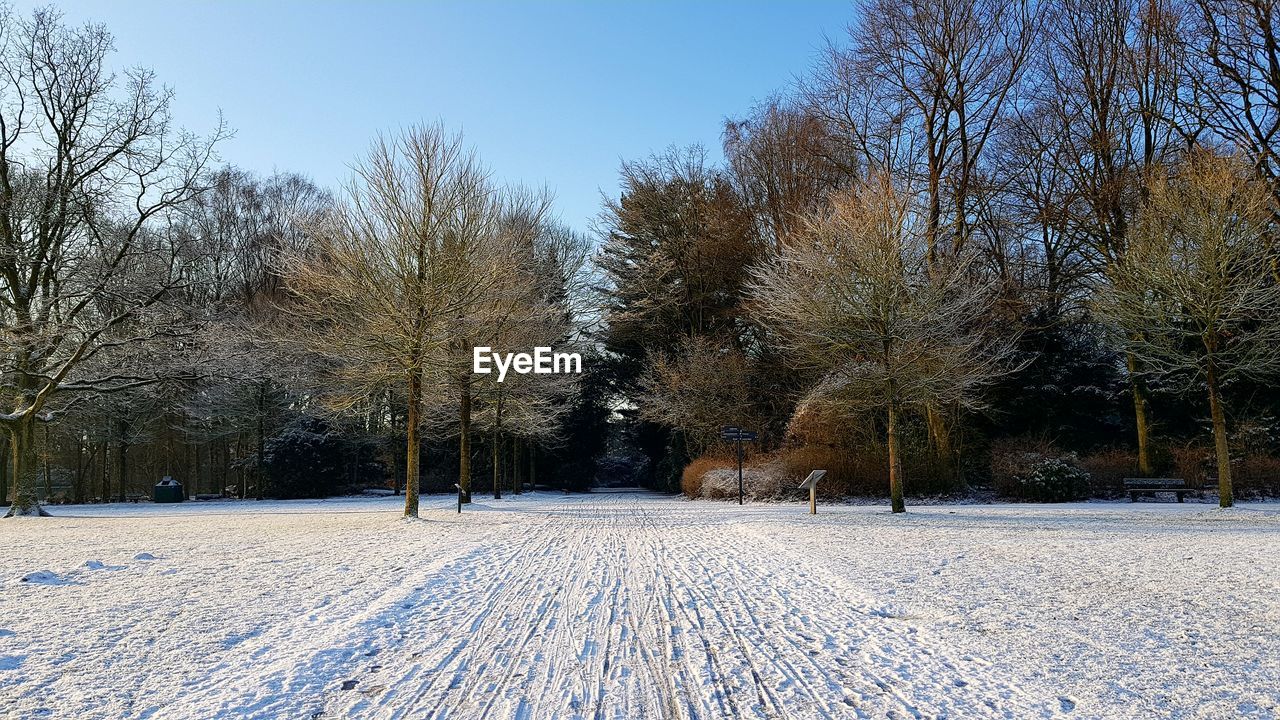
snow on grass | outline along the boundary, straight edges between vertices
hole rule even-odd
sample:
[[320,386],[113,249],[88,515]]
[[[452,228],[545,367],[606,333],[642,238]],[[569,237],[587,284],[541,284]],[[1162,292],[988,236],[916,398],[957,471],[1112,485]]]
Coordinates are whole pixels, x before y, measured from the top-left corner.
[[477,502],[456,516],[450,498],[427,497],[426,522],[403,522],[398,498],[59,507],[57,517],[0,522],[0,708],[19,718],[637,718],[641,717],[1276,718],[1280,703],[1280,507],[1263,505],[1223,511],[1197,504],[936,505],[895,516],[872,506],[823,507],[812,517],[801,503],[738,506],[619,492],[586,496],[539,495]]

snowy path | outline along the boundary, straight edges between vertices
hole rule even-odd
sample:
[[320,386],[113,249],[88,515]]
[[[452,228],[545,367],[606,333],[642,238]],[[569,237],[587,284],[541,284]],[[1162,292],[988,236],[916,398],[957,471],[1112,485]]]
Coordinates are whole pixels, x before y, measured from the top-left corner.
[[1280,507],[1221,512],[1198,505],[935,506],[893,518],[877,507],[836,507],[810,518],[801,507],[693,503],[640,493],[481,501],[461,517],[437,508],[418,524],[395,519],[394,500],[80,508],[62,511],[86,516],[0,522],[0,540],[9,559],[0,564],[0,710],[16,718],[835,718],[1280,717]]

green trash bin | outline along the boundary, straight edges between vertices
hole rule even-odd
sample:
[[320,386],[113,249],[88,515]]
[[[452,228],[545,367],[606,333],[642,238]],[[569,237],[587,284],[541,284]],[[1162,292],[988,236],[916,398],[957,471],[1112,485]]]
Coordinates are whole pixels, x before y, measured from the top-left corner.
[[182,484],[169,476],[165,476],[161,481],[154,486],[153,491],[153,502],[160,503],[172,503],[181,502],[185,499]]

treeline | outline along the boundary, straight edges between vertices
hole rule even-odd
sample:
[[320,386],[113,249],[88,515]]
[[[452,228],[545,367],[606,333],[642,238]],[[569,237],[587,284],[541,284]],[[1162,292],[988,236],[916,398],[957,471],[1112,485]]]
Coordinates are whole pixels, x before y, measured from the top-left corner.
[[1270,0],[982,0],[868,0],[857,4],[854,22],[799,82],[723,128],[724,167],[711,166],[700,149],[670,151],[622,166],[622,195],[602,212],[600,266],[605,277],[604,345],[611,389],[623,398],[628,431],[655,486],[714,495],[701,485],[727,451],[716,438],[724,424],[761,430],[759,465],[788,480],[816,466],[832,470],[830,492],[889,494],[900,511],[904,492],[947,493],[987,483],[1016,498],[1065,499],[1116,491],[1123,476],[1176,473],[1192,482],[1217,483],[1223,506],[1233,502],[1233,474],[1244,493],[1280,491],[1274,378],[1280,364],[1280,253],[1277,237],[1280,110],[1280,9]]
[[[713,497],[727,450],[717,438],[724,424],[757,429],[752,490],[767,495],[814,467],[830,470],[826,493],[888,495],[899,511],[907,494],[960,492],[987,484],[1009,496],[1049,500],[1115,492],[1122,476],[1170,474],[1218,486],[1220,497],[1280,491],[1274,375],[1280,367],[1280,248],[1277,241],[1280,91],[1276,4],[1241,0],[985,2],[867,0],[856,7],[852,26],[797,83],[724,126],[722,166],[694,147],[623,164],[620,195],[603,207],[593,239],[559,224],[545,192],[497,185],[461,138],[433,125],[375,138],[347,186],[331,191],[289,172],[264,178],[219,164],[223,126],[202,137],[171,125],[171,94],[147,70],[108,71],[112,38],[102,26],[67,27],[53,10],[0,16],[0,376],[6,398],[0,492],[15,513],[38,512],[42,502],[125,500],[171,474],[193,495],[312,497],[375,485],[403,493],[414,515],[419,488],[499,493],[537,483],[575,489],[597,482],[636,482]],[[470,372],[473,346],[514,353],[542,345],[583,354],[583,375],[478,375]]]
[[15,514],[41,513],[41,502],[123,501],[144,494],[165,474],[182,481],[188,496],[283,497],[320,496],[374,485],[406,494],[406,514],[416,515],[418,489],[518,491],[535,482],[579,489],[591,481],[604,439],[608,399],[574,376],[473,375],[472,346],[508,353],[546,345],[591,356],[584,318],[591,243],[553,218],[547,194],[498,185],[462,139],[433,125],[375,138],[348,185],[336,193],[288,172],[264,178],[220,164],[216,152],[226,128],[201,137],[172,126],[172,94],[145,69],[110,72],[111,35],[101,26],[68,27],[53,9],[22,16],[5,7],[0,13],[0,378],[6,398],[0,493]]

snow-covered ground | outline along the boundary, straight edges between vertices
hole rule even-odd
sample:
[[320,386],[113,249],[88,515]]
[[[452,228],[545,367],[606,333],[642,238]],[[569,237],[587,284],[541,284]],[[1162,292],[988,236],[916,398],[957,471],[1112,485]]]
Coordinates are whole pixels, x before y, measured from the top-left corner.
[[946,505],[913,508],[905,517],[867,506],[824,507],[812,518],[803,506],[690,502],[637,492],[568,497],[544,494],[477,503],[458,517],[445,497],[430,497],[422,523],[400,520],[395,499],[54,508],[59,517],[0,521],[0,717],[81,719],[338,718],[1038,718],[1275,718],[1280,716],[1280,506],[1260,505],[1221,511],[1204,504]]

